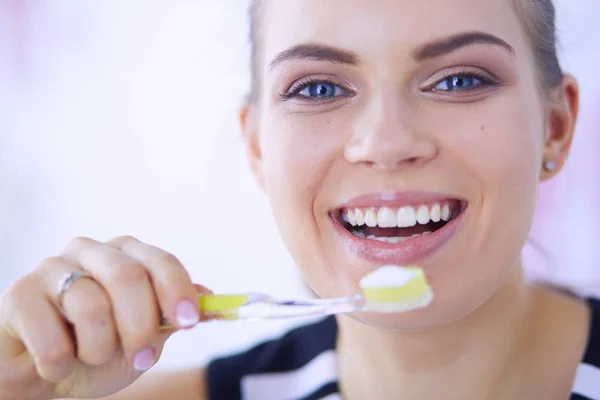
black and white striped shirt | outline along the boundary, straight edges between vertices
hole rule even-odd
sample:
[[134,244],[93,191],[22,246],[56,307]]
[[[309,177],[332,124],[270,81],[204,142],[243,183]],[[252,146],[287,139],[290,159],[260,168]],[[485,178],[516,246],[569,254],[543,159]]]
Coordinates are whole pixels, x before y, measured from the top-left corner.
[[[294,329],[278,339],[262,343],[245,352],[213,360],[208,366],[207,373],[210,400],[341,400],[338,386],[335,347],[337,332],[335,317],[328,317],[316,323]],[[595,299],[588,300],[592,310],[590,330],[586,351],[577,371],[570,400],[600,400],[600,301]]]

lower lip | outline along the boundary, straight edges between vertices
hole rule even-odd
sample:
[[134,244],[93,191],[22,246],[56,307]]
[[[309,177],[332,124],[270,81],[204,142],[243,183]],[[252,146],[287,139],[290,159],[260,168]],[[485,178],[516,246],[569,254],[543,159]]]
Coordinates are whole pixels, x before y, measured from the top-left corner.
[[431,256],[448,242],[457,230],[461,221],[465,214],[467,208],[465,205],[458,215],[441,228],[430,234],[408,239],[397,244],[393,244],[356,237],[343,226],[338,219],[331,217],[337,231],[343,238],[349,250],[357,255],[361,258],[370,262],[382,264],[409,265],[414,265]]

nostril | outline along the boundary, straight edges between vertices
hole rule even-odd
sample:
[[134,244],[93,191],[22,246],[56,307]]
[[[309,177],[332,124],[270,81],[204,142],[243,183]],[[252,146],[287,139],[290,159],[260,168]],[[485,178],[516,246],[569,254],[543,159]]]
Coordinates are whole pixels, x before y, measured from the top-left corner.
[[365,167],[383,171],[395,170],[402,167],[410,166],[414,166],[424,161],[421,157],[409,157],[411,158],[401,159],[402,160],[395,159],[372,161],[374,160],[362,160],[358,163]]

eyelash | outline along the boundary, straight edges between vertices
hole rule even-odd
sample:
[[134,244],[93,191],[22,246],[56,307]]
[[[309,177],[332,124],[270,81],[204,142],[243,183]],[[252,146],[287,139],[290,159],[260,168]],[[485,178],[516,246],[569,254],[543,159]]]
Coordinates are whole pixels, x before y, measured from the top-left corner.
[[[351,91],[343,87],[338,83],[331,81],[333,80],[312,77],[308,77],[295,83],[292,86],[286,93],[279,93],[280,98],[284,101],[296,98],[299,98],[306,101],[321,101],[335,99],[341,97],[346,97],[351,95]],[[342,90],[346,94],[339,96],[333,96],[326,98],[316,98],[308,96],[301,95],[300,93],[307,88],[316,84],[320,84],[331,85]]]
[[[286,93],[280,93],[279,96],[284,101],[292,99],[299,98],[305,101],[319,101],[335,99],[341,97],[345,97],[351,94],[349,90],[344,88],[339,84],[327,79],[321,79],[313,77],[309,77],[295,83]],[[463,71],[461,72],[455,72],[445,75],[423,90],[435,93],[461,93],[474,91],[483,87],[498,86],[500,83],[486,75],[470,71]],[[335,86],[347,94],[340,96],[332,96],[324,98],[317,98],[299,94],[307,88],[316,84],[323,84]],[[447,90],[436,90],[436,87],[448,80],[455,77],[458,78],[476,78],[480,83],[473,87],[465,89]]]
[[[429,91],[435,93],[454,93],[469,92],[486,87],[494,86],[498,86],[499,82],[492,78],[483,74],[471,71],[463,71],[457,72],[450,73],[437,80],[434,84],[429,85],[423,90]],[[481,82],[472,88],[452,90],[436,90],[436,87],[442,83],[454,77],[459,78],[475,78]]]

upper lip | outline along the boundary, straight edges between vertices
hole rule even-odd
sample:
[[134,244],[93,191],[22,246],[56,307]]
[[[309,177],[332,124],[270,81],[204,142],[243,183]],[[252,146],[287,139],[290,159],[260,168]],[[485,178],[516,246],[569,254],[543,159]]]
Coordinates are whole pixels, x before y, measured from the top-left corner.
[[432,192],[417,191],[395,192],[390,191],[388,192],[381,192],[363,195],[349,200],[338,206],[336,210],[347,208],[387,207],[398,207],[414,205],[437,203],[450,200],[459,201],[464,204],[466,200],[456,195]]

